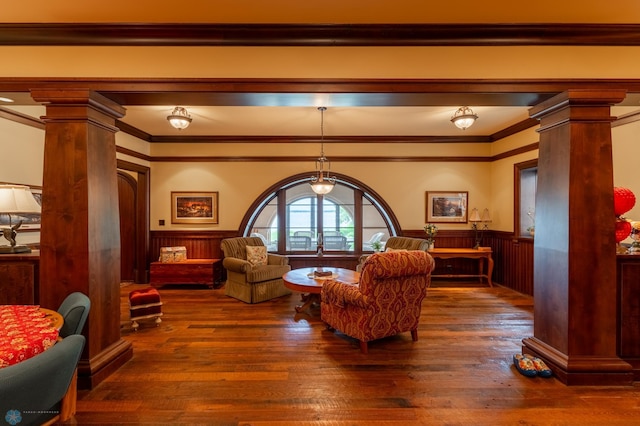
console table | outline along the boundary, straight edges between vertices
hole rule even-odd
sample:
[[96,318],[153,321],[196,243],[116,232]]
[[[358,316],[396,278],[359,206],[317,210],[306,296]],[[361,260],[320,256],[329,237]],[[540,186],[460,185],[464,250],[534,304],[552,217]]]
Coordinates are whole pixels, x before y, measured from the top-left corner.
[[154,287],[158,287],[168,284],[204,284],[210,287],[219,286],[222,281],[221,259],[188,259],[180,262],[152,262],[150,266],[150,284]]
[[[472,277],[485,278],[490,287],[492,287],[492,275],[494,264],[492,257],[492,251],[487,248],[483,249],[459,248],[434,248],[427,251],[434,259],[461,258],[467,258],[478,259],[478,274],[454,274],[432,275],[432,278],[443,277],[463,278]],[[486,272],[485,274],[484,266],[485,260],[487,264]]]

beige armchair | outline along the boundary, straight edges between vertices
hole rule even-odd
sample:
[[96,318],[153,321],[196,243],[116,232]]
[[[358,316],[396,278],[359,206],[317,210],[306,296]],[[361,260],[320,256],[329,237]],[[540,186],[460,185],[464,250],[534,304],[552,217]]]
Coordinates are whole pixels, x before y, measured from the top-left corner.
[[[283,274],[291,270],[286,256],[266,252],[266,247],[259,237],[240,237],[225,239],[221,243],[221,247],[224,254],[223,265],[227,272],[227,280],[225,286],[226,295],[248,303],[258,303],[278,297],[291,294],[290,290],[285,287],[282,278]],[[264,251],[258,247],[265,247]]]
[[[418,250],[427,251],[429,245],[427,240],[425,239],[406,237],[399,237],[390,237],[385,244],[385,251],[389,249],[396,250]],[[361,271],[364,261],[371,255],[367,255],[369,254],[360,256],[359,262],[356,268],[357,271]]]

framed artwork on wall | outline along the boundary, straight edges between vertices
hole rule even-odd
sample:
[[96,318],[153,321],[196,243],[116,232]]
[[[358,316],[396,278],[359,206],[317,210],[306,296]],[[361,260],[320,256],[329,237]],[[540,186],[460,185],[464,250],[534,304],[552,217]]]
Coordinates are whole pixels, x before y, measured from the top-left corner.
[[468,219],[467,207],[468,195],[468,191],[426,191],[426,223],[467,223]]
[[171,191],[171,223],[176,224],[218,224],[218,192],[175,192]]

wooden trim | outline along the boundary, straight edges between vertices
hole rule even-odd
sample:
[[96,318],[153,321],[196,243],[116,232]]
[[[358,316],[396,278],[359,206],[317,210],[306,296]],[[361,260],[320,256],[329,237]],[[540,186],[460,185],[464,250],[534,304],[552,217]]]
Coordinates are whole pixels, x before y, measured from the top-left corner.
[[41,120],[33,117],[4,107],[0,107],[0,117],[17,123],[33,127],[41,130],[45,130],[45,123]]
[[123,23],[0,23],[0,45],[11,46],[228,46],[460,46],[523,46],[532,45],[555,46],[565,45],[582,46],[640,46],[640,25],[636,24],[415,24],[181,24]]
[[[315,144],[320,143],[320,137],[310,136],[267,136],[239,135],[217,136],[208,135],[206,136],[175,136],[151,136],[147,139],[142,139],[152,143],[225,143],[229,144],[254,143],[283,144],[292,143],[299,144],[306,143]],[[405,144],[424,143],[487,143],[495,141],[491,136],[394,136],[324,136],[323,141],[327,144],[347,143],[350,144],[366,144],[379,143],[394,144],[401,143]],[[130,132],[120,129],[128,133]]]
[[640,110],[636,111],[634,111],[630,113],[617,117],[615,121],[613,121],[611,125],[613,127],[611,128],[616,127],[632,123],[640,120]]
[[153,157],[148,156],[150,155],[143,154],[133,150],[119,146],[116,146],[116,152],[136,158],[147,161],[152,161]]
[[496,155],[491,158],[491,161],[496,161],[510,157],[528,152],[539,149],[539,141],[531,144],[527,145],[502,153]]

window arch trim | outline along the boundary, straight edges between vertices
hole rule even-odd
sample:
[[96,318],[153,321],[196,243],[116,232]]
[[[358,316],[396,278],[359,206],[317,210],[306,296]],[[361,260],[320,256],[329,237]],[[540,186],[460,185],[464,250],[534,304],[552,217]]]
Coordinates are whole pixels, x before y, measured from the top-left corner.
[[[302,173],[285,178],[274,184],[259,195],[246,212],[241,222],[239,230],[241,235],[245,236],[249,235],[251,231],[250,226],[268,203],[276,197],[280,191],[304,183],[310,183],[313,174],[308,172]],[[350,188],[358,191],[362,191],[364,197],[372,203],[386,221],[392,236],[402,235],[402,231],[399,222],[391,209],[384,199],[371,188],[362,182],[346,175],[332,172],[331,174],[336,177],[336,181]]]

